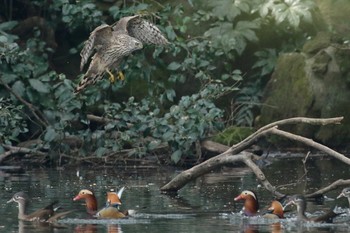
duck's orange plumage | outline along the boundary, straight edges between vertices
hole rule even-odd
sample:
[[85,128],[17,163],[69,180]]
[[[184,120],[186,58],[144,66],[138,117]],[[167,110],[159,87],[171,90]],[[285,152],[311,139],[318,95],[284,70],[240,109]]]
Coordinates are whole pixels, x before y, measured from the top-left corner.
[[256,195],[253,191],[245,190],[243,192],[233,199],[236,201],[240,200],[244,200],[244,206],[243,210],[244,214],[248,216],[252,216],[256,215],[259,208],[259,203]]
[[84,199],[86,204],[86,208],[88,213],[94,215],[95,217],[102,218],[123,218],[127,215],[126,214],[119,211],[117,207],[117,206],[121,205],[121,202],[119,197],[124,189],[123,187],[122,190],[118,192],[118,194],[114,192],[107,192],[107,206],[98,211],[97,202],[96,198],[92,191],[85,189],[81,190],[77,196],[73,198],[74,201],[81,200],[79,199]]
[[[269,208],[267,209],[272,212],[270,213],[275,216],[277,217],[275,218],[284,218],[284,210],[282,205],[279,201],[275,200],[273,200]],[[271,217],[274,218],[276,217]]]
[[87,212],[90,214],[95,214],[97,211],[97,201],[95,196],[93,192],[89,190],[85,189],[82,189],[73,199],[73,201],[78,201],[76,200],[84,199],[85,200]]
[[111,206],[120,206],[122,204],[120,199],[117,193],[113,192],[107,192],[107,204]]
[[[259,203],[257,195],[253,191],[247,190],[243,190],[238,196],[234,198],[235,201],[244,200],[244,204],[243,211],[246,216],[253,216],[258,215],[259,207]],[[267,213],[261,214],[262,217],[269,218],[284,218],[284,213],[282,204],[278,201],[274,200],[276,201],[273,201],[268,209],[269,213]]]

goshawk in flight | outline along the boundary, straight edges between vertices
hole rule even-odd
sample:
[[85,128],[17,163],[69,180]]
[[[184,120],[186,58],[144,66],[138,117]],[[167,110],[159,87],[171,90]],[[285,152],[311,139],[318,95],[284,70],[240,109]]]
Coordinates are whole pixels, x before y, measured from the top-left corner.
[[75,93],[79,92],[89,85],[95,83],[102,78],[106,71],[110,76],[111,81],[114,81],[114,76],[110,70],[117,69],[120,63],[124,57],[130,55],[133,51],[138,50],[143,48],[143,44],[165,45],[169,43],[158,28],[153,24],[141,18],[140,14],[135,16],[124,17],[112,25],[103,24],[97,27],[92,31],[81,52],[81,60],[80,69],[82,70],[91,55],[93,54],[89,67],[82,79],[76,88]]

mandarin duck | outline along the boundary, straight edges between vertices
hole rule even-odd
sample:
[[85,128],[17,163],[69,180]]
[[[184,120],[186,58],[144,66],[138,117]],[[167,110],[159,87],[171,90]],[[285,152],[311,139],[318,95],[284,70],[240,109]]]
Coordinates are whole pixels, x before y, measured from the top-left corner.
[[[244,200],[244,204],[243,211],[244,215],[249,216],[254,216],[258,215],[259,206],[259,202],[256,194],[252,191],[248,190],[244,190],[243,192],[233,199],[236,201],[240,200]],[[261,214],[262,217],[267,218],[284,218],[284,213],[282,204],[278,201],[274,199],[269,207],[266,212]]]
[[276,219],[279,218],[284,218],[284,210],[283,206],[279,201],[275,200],[273,200],[269,208],[267,209],[268,213],[263,214],[263,217],[268,218]]
[[85,189],[83,189],[79,191],[78,195],[76,195],[73,199],[73,201],[75,201],[83,199],[85,200],[86,208],[87,212],[91,215],[93,215],[97,213],[97,200],[93,192],[89,190]]
[[[120,199],[125,188],[124,187],[117,192],[119,193],[113,192],[107,192],[107,200],[106,205],[107,207],[110,206],[117,208],[119,211],[119,208],[121,205],[122,204]],[[122,213],[126,216],[131,215],[129,214],[134,214],[135,212],[131,210],[122,210],[121,213]]]
[[123,193],[125,189],[125,187],[123,187],[117,192],[119,193],[113,192],[107,192],[107,199],[106,206],[110,206],[117,207],[117,208],[122,204],[120,199],[121,199]]
[[259,204],[257,196],[253,191],[245,190],[238,195],[238,196],[234,198],[234,201],[243,200],[244,200],[244,202],[243,213],[247,216],[252,216],[257,215],[257,213],[259,209]]
[[54,208],[53,206],[59,202],[57,201],[53,202],[47,206],[34,212],[30,214],[26,214],[27,203],[29,200],[28,196],[23,192],[18,192],[13,195],[13,196],[7,203],[15,202],[18,203],[18,208],[19,210],[18,215],[18,219],[26,221],[32,221],[47,222],[51,223],[56,221],[60,218],[65,217],[65,216],[74,211],[68,211],[57,213],[58,208]]
[[288,199],[286,204],[284,205],[284,209],[285,208],[290,205],[296,205],[297,207],[297,219],[299,220],[315,222],[321,222],[332,223],[334,218],[342,213],[336,213],[332,210],[330,210],[324,214],[320,216],[312,218],[308,218],[305,214],[306,209],[307,207],[307,203],[305,197],[302,195],[297,194],[292,196]]
[[119,197],[118,194],[119,194],[121,198],[121,195],[124,189],[124,186],[118,193],[110,192],[107,193],[107,205],[103,208],[101,210],[97,211],[97,201],[95,195],[89,190],[85,189],[81,190],[77,196],[73,198],[74,201],[82,199],[85,199],[86,207],[88,213],[95,216],[99,218],[123,218],[127,215],[123,213],[119,211],[119,210],[116,206],[122,205]]
[[113,192],[107,192],[107,196],[106,207],[100,210],[96,215],[97,217],[102,218],[123,218],[127,216],[128,214],[128,212],[127,211],[123,211],[123,212],[119,210],[119,206],[122,204],[120,199],[124,190],[124,186],[122,189],[117,192],[119,193]]
[[349,205],[350,207],[350,188],[344,188],[341,193],[337,196],[337,200],[338,199],[342,197],[346,197],[348,199]]

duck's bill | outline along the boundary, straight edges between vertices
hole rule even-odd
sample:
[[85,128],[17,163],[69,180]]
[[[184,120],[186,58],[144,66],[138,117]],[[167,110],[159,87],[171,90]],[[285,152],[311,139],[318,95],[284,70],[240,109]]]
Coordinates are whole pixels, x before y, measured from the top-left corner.
[[72,201],[76,201],[81,199],[82,198],[78,195],[72,199],[74,200]]
[[233,199],[235,200],[233,201],[237,201],[243,199],[241,195],[239,195]]

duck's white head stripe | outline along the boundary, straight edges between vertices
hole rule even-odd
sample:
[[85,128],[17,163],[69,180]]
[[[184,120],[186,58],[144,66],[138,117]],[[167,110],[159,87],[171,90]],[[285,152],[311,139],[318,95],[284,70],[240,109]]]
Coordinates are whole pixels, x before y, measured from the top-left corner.
[[79,194],[83,194],[81,195],[86,194],[93,195],[93,194],[90,190],[84,189],[80,191]]
[[253,196],[256,201],[257,199],[255,195],[252,191],[246,190],[242,192],[244,195],[249,195]]

